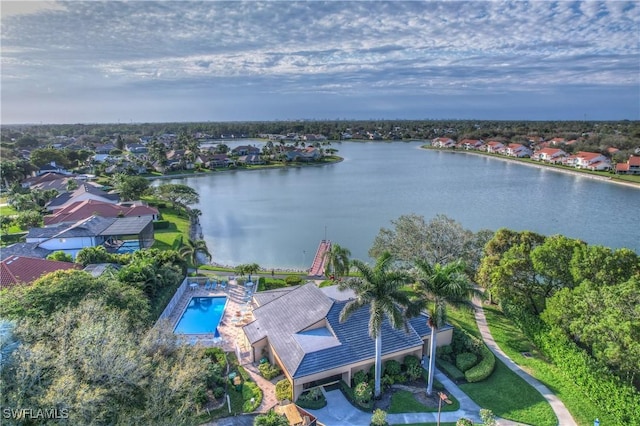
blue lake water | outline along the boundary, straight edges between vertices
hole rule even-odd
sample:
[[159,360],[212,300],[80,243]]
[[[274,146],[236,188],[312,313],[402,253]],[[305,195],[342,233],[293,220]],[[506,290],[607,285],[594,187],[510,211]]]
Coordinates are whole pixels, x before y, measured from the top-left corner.
[[345,161],[327,166],[247,171],[227,171],[208,176],[171,180],[192,187],[200,193],[201,222],[205,239],[216,263],[231,265],[255,262],[264,267],[309,268],[319,241],[326,237],[350,249],[353,257],[368,261],[368,250],[381,227],[391,227],[390,221],[404,214],[415,213],[430,219],[438,214],[445,214],[471,230],[508,228],[516,230],[529,230],[547,235],[560,234],[615,248],[626,247],[640,253],[640,189],[476,155],[423,150],[418,142],[331,143]]

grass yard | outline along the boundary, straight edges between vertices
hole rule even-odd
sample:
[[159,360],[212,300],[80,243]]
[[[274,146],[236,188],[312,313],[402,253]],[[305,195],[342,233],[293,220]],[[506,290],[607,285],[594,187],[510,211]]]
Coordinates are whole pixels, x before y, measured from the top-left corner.
[[[399,390],[392,395],[391,402],[388,413],[408,413],[431,412],[436,412],[438,411],[437,407],[433,407],[427,406],[417,401],[413,393],[405,390]],[[441,408],[441,412],[455,411],[459,409],[460,407],[459,401],[449,394],[449,399],[453,404],[447,404],[443,402]]]
[[189,232],[189,218],[183,213],[176,209],[170,208],[161,208],[161,213],[162,219],[170,222],[169,228],[163,229],[157,229],[154,231],[155,235],[155,244],[151,247],[163,250],[172,249],[176,240],[182,238],[188,238]]
[[[606,413],[601,412],[597,409],[593,405],[570,380],[565,377],[557,367],[543,357],[521,331],[505,317],[497,307],[484,307],[485,313],[492,335],[502,350],[517,364],[534,377],[544,384],[561,399],[578,424],[586,426],[593,424],[593,419],[599,418],[602,424],[615,424],[614,420],[607,417]],[[522,352],[528,352],[532,357],[525,357]]]
[[[496,360],[496,366],[492,375],[482,382],[462,384],[460,388],[479,405],[483,408],[490,409],[497,416],[532,425],[556,426],[557,420],[550,406],[542,396],[532,387],[498,360]],[[467,310],[461,310],[448,308],[449,322],[456,327],[460,327],[476,337],[480,337],[473,313]]]

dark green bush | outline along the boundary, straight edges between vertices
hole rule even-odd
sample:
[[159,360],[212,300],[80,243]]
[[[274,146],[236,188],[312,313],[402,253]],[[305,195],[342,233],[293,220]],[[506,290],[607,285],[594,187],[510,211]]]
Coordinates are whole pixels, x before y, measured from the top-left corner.
[[252,381],[252,378],[242,366],[237,366],[237,371],[244,381]]
[[203,352],[203,356],[209,358],[213,362],[219,364],[222,368],[223,371],[226,370],[227,364],[227,360],[226,355],[223,349],[219,347],[212,347],[210,348],[206,348]]
[[475,366],[465,372],[465,377],[468,382],[472,383],[481,381],[485,379],[491,375],[495,367],[495,356],[489,349],[485,344],[481,349],[481,354],[482,360]]
[[319,388],[314,388],[306,392],[301,395],[296,402],[296,404],[303,408],[314,409],[318,409],[323,408],[327,404],[325,396]]
[[269,363],[263,363],[258,366],[258,369],[263,377],[268,380],[270,380],[276,377],[282,373],[281,369],[276,365],[273,365]]
[[276,397],[279,400],[277,401],[288,400],[292,401],[293,397],[291,382],[287,378],[281,380],[276,383],[275,389]]
[[454,359],[453,358],[453,349],[451,345],[445,345],[436,348],[436,357],[444,360],[451,363]]
[[165,220],[158,220],[153,222],[153,229],[156,230],[166,229],[169,228],[170,224],[170,222]]
[[441,370],[454,381],[459,381],[465,379],[465,374],[461,371],[454,365],[442,359],[436,359],[436,363],[439,369]]
[[281,279],[264,277],[260,277],[258,281],[258,291],[263,291],[287,287],[287,283]]
[[456,425],[457,426],[474,426],[474,425],[473,421],[470,420],[465,418],[461,418],[457,420]]
[[468,352],[464,352],[456,356],[456,367],[460,370],[464,372],[468,370],[478,363],[478,358],[476,354]]
[[384,370],[386,375],[389,375],[394,376],[400,374],[401,370],[401,365],[398,361],[394,360],[389,360],[384,363]]
[[359,401],[355,396],[354,392],[354,388],[349,387],[342,379],[340,382],[340,388],[344,396],[356,407],[361,410],[368,412],[372,412],[373,408],[373,401],[371,400],[366,403]]
[[409,364],[409,365],[406,370],[406,374],[408,379],[412,381],[418,379],[421,375],[423,371],[422,365],[418,364]]
[[407,369],[410,365],[421,365],[421,362],[419,358],[413,355],[408,355],[403,359],[403,363]]
[[363,382],[367,382],[369,379],[367,373],[363,370],[361,370],[356,372],[353,376],[353,385],[355,386]]
[[215,387],[213,391],[214,397],[218,399],[224,396],[225,392],[224,388],[222,387]]
[[300,284],[302,281],[302,277],[297,275],[290,275],[285,278],[285,281],[289,286],[296,285]]

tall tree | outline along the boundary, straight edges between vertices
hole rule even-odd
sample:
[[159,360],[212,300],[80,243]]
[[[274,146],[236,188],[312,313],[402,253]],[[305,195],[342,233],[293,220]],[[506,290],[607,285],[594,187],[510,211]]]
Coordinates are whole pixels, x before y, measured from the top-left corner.
[[412,313],[417,314],[419,310],[426,309],[429,315],[428,324],[431,329],[429,365],[429,374],[426,394],[431,395],[433,391],[433,381],[435,373],[436,340],[437,330],[445,325],[447,318],[447,306],[472,308],[471,300],[473,296],[481,297],[482,293],[474,287],[465,273],[465,266],[463,262],[457,261],[443,265],[438,264],[432,265],[423,260],[416,260],[415,265],[418,272],[418,278],[414,286],[414,290],[417,297],[412,308]]
[[122,173],[118,173],[111,178],[111,182],[115,189],[118,193],[122,201],[136,200],[141,199],[139,198],[149,192],[150,185],[149,179],[139,176],[130,176]]
[[212,256],[208,249],[206,242],[203,240],[194,240],[188,239],[185,245],[181,247],[179,253],[186,259],[194,265],[196,274],[198,271],[198,267],[201,263],[199,258],[204,255],[207,259],[211,260]]
[[185,207],[192,204],[197,204],[199,201],[199,196],[196,190],[186,185],[178,184],[164,184],[156,187],[156,193],[159,198],[171,202],[174,208],[177,206]]
[[369,314],[368,332],[370,337],[375,340],[375,377],[374,396],[379,397],[381,389],[380,387],[382,347],[382,324],[386,317],[393,328],[398,328],[404,326],[407,330],[406,311],[410,304],[408,293],[402,288],[413,280],[407,272],[392,270],[393,258],[389,252],[384,252],[377,259],[374,268],[359,260],[353,260],[352,265],[359,274],[341,284],[341,288],[348,288],[355,292],[356,297],[344,306],[339,317],[340,322],[344,322],[354,313],[364,307],[368,306]]
[[325,263],[325,276],[333,275],[336,279],[348,275],[350,267],[350,259],[351,254],[350,250],[335,243],[332,243],[330,249],[324,253]]

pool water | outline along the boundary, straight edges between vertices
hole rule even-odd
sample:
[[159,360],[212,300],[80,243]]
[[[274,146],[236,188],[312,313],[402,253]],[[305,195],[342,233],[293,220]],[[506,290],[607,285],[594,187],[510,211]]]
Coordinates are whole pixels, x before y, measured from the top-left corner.
[[222,296],[220,297],[192,297],[184,311],[174,330],[175,333],[186,334],[200,334],[215,333],[222,317],[226,306],[227,297]]
[[122,243],[122,245],[118,248],[116,252],[121,254],[126,253],[131,253],[140,250],[140,242],[137,240],[127,240]]

